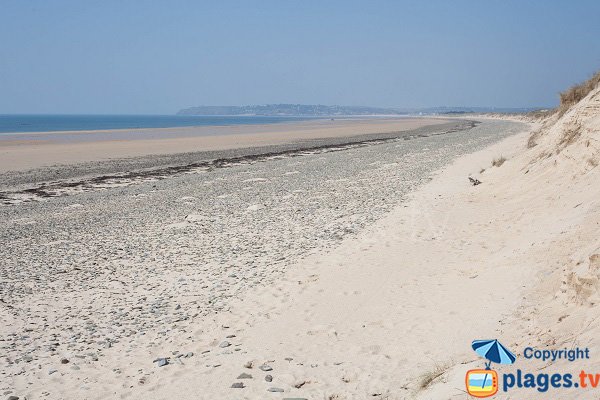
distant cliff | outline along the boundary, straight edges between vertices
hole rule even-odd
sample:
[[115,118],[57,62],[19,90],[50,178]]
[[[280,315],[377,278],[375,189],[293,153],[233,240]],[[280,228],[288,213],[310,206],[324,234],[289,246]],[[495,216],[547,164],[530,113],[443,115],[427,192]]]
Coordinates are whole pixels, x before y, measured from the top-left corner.
[[269,104],[265,105],[229,106],[201,106],[188,108],[180,110],[177,114],[180,115],[250,115],[273,116],[318,116],[349,115],[402,114],[406,113],[395,109],[357,106],[337,106],[315,105],[287,104]]

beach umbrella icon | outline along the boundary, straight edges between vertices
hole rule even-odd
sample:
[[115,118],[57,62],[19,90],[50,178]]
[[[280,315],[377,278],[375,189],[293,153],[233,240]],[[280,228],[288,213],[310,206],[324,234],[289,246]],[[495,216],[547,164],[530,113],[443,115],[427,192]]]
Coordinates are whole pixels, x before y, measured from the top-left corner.
[[[492,362],[500,364],[512,364],[516,361],[516,356],[496,339],[492,340],[474,340],[472,343],[473,350],[479,355],[487,359],[486,370],[490,370],[490,366]],[[483,379],[482,388],[486,385],[488,374],[486,374]]]
[[472,342],[472,347],[475,352],[489,361],[486,365],[487,369],[492,362],[502,364],[512,364],[516,361],[516,356],[496,339],[492,340],[476,340]]

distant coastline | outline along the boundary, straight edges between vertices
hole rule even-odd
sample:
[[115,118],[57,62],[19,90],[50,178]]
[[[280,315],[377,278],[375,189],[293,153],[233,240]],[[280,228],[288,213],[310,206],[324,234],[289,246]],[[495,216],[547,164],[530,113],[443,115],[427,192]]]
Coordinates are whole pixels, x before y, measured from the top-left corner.
[[408,108],[357,106],[295,104],[265,104],[263,105],[223,106],[199,106],[186,108],[179,111],[176,115],[189,116],[213,116],[217,115],[240,116],[308,116],[315,117],[352,116],[397,115],[424,114],[428,115],[433,114],[485,113],[491,112],[500,113],[516,113],[533,111],[540,108],[521,108],[475,107],[450,107],[446,106],[422,108]]

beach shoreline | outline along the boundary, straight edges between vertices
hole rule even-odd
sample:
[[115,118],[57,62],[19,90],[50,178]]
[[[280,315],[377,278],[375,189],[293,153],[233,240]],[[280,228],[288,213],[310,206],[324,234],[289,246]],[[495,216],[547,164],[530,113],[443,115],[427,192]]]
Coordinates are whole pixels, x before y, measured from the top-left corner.
[[399,119],[326,120],[260,125],[214,126],[95,131],[42,132],[33,134],[4,135],[0,141],[0,172],[23,170],[58,164],[68,164],[152,155],[171,154],[199,151],[212,151],[283,144],[311,140],[406,131],[450,122],[449,120],[429,118],[403,118]]
[[473,121],[424,119],[399,123],[373,123],[366,121],[344,124],[323,129],[319,126],[288,125],[285,131],[278,130],[263,132],[262,128],[254,126],[238,128],[245,133],[214,136],[152,140],[110,141],[90,143],[75,143],[33,144],[29,141],[25,146],[2,147],[0,141],[0,154],[5,156],[0,163],[0,191],[32,189],[47,182],[64,182],[70,185],[74,179],[108,178],[118,175],[153,174],[160,175],[160,171],[171,171],[216,163],[236,162],[245,158],[289,155],[294,152],[332,150],[339,146],[343,147],[373,143],[379,140],[412,139],[467,129],[477,124]]

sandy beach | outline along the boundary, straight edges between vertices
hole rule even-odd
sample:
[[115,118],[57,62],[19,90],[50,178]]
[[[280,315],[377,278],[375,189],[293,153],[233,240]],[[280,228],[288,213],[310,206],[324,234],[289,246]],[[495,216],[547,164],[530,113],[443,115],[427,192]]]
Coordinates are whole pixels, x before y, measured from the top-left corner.
[[338,138],[413,130],[422,127],[447,123],[449,120],[430,118],[381,118],[323,120],[263,125],[211,126],[143,129],[51,132],[7,134],[0,135],[0,171],[17,171],[59,164],[68,164],[145,156],[223,150],[286,144],[319,139]]
[[4,1],[0,7],[0,373],[0,400],[592,400],[600,398],[600,219],[600,2],[447,1],[319,2],[265,1],[31,1]]
[[[477,124],[453,126],[462,119],[427,127],[429,134],[399,133],[372,141],[348,142],[356,131],[322,151],[296,150],[259,158],[242,158],[224,167],[190,168],[171,174],[150,174],[137,181],[86,189],[65,191],[55,196],[30,198],[0,206],[3,251],[0,344],[4,354],[0,392],[30,399],[182,398],[367,399],[465,399],[464,373],[483,364],[469,346],[474,339],[498,337],[522,359],[524,346],[559,348],[578,345],[596,348],[598,323],[592,307],[598,295],[598,151],[599,88],[563,116],[530,124],[481,118]],[[541,398],[544,394],[532,388],[514,388],[496,398]],[[532,370],[565,370],[574,366],[530,360],[526,366]],[[580,398],[582,390],[563,390],[561,398]],[[600,361],[592,359],[584,367],[599,371]],[[482,183],[473,187],[467,177],[479,179]],[[511,366],[498,366],[498,372],[509,371]],[[571,135],[573,123],[578,125],[578,134]]]

